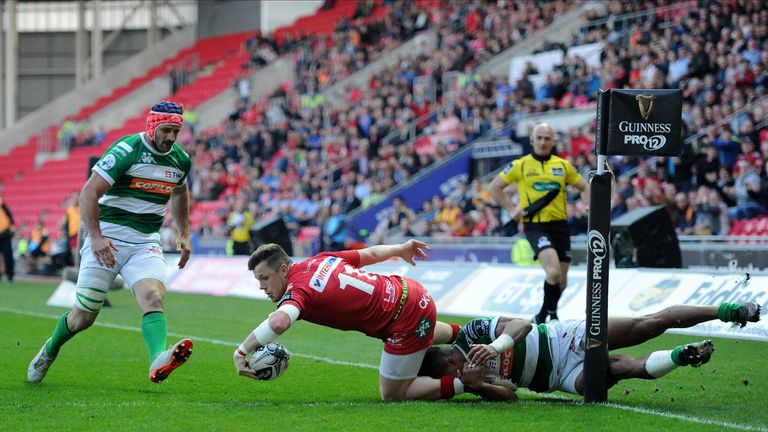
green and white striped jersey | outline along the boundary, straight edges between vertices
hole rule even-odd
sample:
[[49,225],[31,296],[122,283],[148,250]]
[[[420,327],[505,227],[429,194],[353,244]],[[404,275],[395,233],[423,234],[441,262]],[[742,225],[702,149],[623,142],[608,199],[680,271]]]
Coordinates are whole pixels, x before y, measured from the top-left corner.
[[106,193],[99,201],[99,220],[102,233],[105,237],[128,243],[160,243],[159,230],[163,223],[168,202],[174,188],[185,184],[191,165],[191,158],[178,144],[174,144],[169,152],[163,154],[154,149],[148,142],[148,138],[143,132],[124,137],[112,144],[92,169],[107,181],[111,186]]
[[[534,326],[530,333],[526,337],[524,343],[517,341],[513,347],[503,352],[498,356],[488,361],[482,366],[488,373],[510,381],[520,387],[526,387],[537,392],[548,392],[556,389],[557,379],[549,343],[548,327],[544,324]],[[470,321],[461,329],[454,344],[466,357],[472,344],[490,344],[496,337],[496,330],[499,320],[498,318],[479,318]]]

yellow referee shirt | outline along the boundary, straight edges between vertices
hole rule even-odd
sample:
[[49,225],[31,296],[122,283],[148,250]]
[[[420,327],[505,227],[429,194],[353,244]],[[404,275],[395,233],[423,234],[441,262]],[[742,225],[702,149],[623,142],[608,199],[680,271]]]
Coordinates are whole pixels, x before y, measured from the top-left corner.
[[499,175],[507,184],[517,183],[520,205],[523,210],[552,190],[559,189],[560,193],[546,206],[529,220],[523,222],[536,223],[541,223],[567,220],[566,201],[566,184],[574,185],[578,183],[581,177],[569,161],[552,154],[548,159],[542,158],[536,159],[532,153],[509,163]]

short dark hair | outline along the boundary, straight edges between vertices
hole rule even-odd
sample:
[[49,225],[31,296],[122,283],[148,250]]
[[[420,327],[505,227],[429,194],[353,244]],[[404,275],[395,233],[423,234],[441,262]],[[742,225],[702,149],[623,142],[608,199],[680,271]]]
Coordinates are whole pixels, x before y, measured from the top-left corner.
[[431,346],[426,352],[420,369],[417,376],[427,376],[436,379],[440,379],[445,373],[447,363],[447,359],[451,354],[452,348],[447,347]]
[[270,243],[258,247],[255,252],[251,255],[248,261],[248,270],[253,271],[261,262],[266,262],[268,267],[275,270],[282,264],[290,265],[292,262],[285,251],[278,244]]

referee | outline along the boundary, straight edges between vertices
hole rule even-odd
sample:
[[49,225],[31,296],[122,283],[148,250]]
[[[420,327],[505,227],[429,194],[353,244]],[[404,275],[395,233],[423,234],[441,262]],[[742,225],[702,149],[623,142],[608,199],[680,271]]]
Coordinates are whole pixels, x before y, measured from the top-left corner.
[[[583,201],[589,202],[587,183],[567,160],[552,154],[556,141],[553,129],[545,123],[540,123],[532,130],[532,153],[510,162],[500,174],[490,183],[489,192],[498,204],[507,209],[515,220],[523,222],[523,230],[527,239],[535,253],[534,258],[539,260],[546,274],[544,285],[544,301],[539,313],[531,320],[537,324],[545,322],[548,315],[551,320],[557,320],[557,310],[558,302],[567,283],[567,274],[571,257],[570,233],[567,223],[566,200],[566,185],[569,184],[580,190]],[[516,183],[519,196],[519,206],[515,205],[503,189],[512,183]]]

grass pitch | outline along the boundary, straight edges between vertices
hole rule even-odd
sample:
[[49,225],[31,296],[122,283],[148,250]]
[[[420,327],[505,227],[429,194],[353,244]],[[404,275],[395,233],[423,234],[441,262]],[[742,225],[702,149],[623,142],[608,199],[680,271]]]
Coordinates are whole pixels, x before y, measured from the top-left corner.
[[[26,383],[26,366],[55,327],[55,320],[65,310],[44,305],[56,285],[18,281],[11,286],[0,284],[0,431],[57,430],[179,430],[288,430],[327,431],[430,430],[544,430],[548,431],[603,430],[672,430],[676,431],[768,430],[767,397],[768,343],[715,339],[716,351],[711,362],[698,369],[680,368],[658,381],[623,381],[609,392],[609,405],[582,405],[578,399],[559,392],[546,396],[522,391],[520,403],[486,403],[471,395],[462,395],[451,401],[431,402],[381,403],[378,394],[378,364],[382,343],[358,333],[336,331],[299,321],[280,341],[293,353],[286,375],[273,382],[256,382],[236,376],[231,357],[232,350],[274,307],[264,301],[169,293],[166,300],[170,334],[168,344],[183,336],[194,338],[194,355],[163,384],[153,384],[147,378],[148,358],[140,330],[140,312],[128,289],[109,294],[114,307],[103,309],[96,325],[67,343],[42,384]],[[640,355],[698,339],[690,336],[666,335],[623,353]],[[465,323],[468,318],[452,318],[457,322]]]

